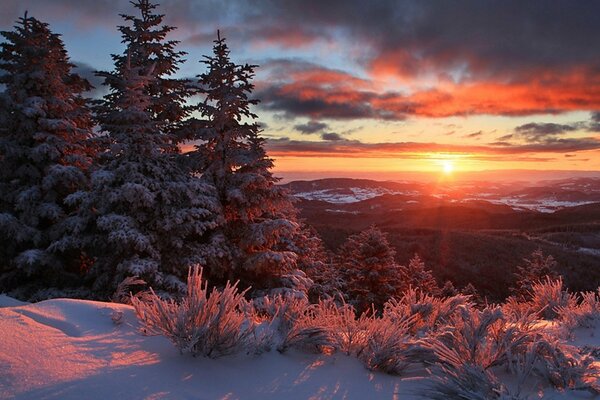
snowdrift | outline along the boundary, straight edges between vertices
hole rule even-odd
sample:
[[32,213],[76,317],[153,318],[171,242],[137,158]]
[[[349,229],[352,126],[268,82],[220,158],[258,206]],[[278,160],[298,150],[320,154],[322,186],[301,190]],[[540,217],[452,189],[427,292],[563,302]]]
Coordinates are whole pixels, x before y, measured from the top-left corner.
[[[224,399],[419,399],[421,391],[428,386],[428,374],[426,370],[417,368],[408,371],[401,377],[371,372],[365,369],[357,359],[338,353],[331,355],[315,355],[290,352],[283,354],[271,352],[258,356],[242,354],[213,360],[180,355],[166,338],[158,336],[143,336],[132,307],[120,304],[64,299],[49,300],[34,304],[25,304],[4,296],[0,297],[0,398],[9,399]],[[557,399],[592,398],[587,392],[568,392],[560,393],[533,379],[525,385],[531,398],[553,398]],[[597,346],[600,341],[600,333],[597,327],[577,330],[574,343],[580,346]]]

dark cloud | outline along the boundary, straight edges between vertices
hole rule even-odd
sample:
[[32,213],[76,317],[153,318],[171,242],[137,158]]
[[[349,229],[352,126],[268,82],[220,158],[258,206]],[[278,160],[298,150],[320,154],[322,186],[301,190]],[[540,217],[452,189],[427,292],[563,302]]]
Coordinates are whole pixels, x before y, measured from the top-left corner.
[[[479,79],[511,80],[528,79],[543,70],[555,74],[587,66],[598,71],[600,60],[590,46],[594,39],[600,37],[600,25],[597,20],[600,10],[600,2],[590,1],[555,0],[550,2],[523,2],[519,0],[493,0],[489,1],[465,0],[452,1],[382,0],[367,2],[360,0],[263,0],[258,2],[235,0],[226,2],[186,0],[162,0],[159,10],[167,15],[168,22],[179,26],[191,42],[212,40],[216,28],[221,28],[230,37],[261,44],[295,47],[334,39],[343,41],[359,50],[358,58],[375,70],[413,76],[433,72],[455,81]],[[0,7],[3,24],[10,23],[27,8],[35,15],[72,20],[83,25],[116,22],[118,13],[131,12],[130,2],[115,0],[28,0],[4,0]],[[544,76],[550,81],[553,76]]]
[[[498,142],[485,145],[465,145],[430,143],[408,142],[384,143],[365,143],[357,140],[317,141],[292,140],[288,138],[268,139],[267,146],[270,154],[277,156],[336,157],[395,158],[422,158],[424,152],[436,152],[492,156],[510,156],[507,160],[515,161],[520,155],[531,158],[531,154],[540,153],[574,153],[579,151],[594,150],[600,149],[600,140],[593,138],[569,139],[559,139],[551,143],[541,143],[521,145],[517,145],[505,142]],[[539,158],[539,160],[546,160],[549,158]]]
[[515,136],[512,134],[509,134],[502,136],[498,138],[497,137],[497,141],[501,142],[505,142],[513,138]]
[[483,133],[482,131],[478,131],[478,132],[471,133],[464,136],[465,138],[478,139],[483,135]]
[[[209,46],[218,27],[229,40],[252,49],[284,48],[288,50],[326,44],[342,57],[356,61],[348,64],[351,69],[363,68],[365,79],[344,72],[315,66],[308,68],[296,60],[295,70],[281,61],[282,70],[294,72],[294,77],[277,76],[275,69],[269,71],[275,78],[273,83],[265,79],[258,92],[265,101],[263,107],[289,117],[306,116],[313,118],[371,118],[383,120],[401,120],[413,115],[435,117],[481,114],[498,115],[526,115],[600,109],[600,58],[592,45],[600,35],[600,2],[563,0],[547,2],[524,2],[520,0],[462,0],[452,1],[380,0],[369,2],[362,0],[264,0],[257,2],[242,0],[226,1],[160,0],[159,12],[166,14],[165,22],[179,27],[173,35],[191,45]],[[111,29],[122,22],[118,14],[135,12],[129,2],[114,0],[4,0],[0,5],[0,22],[7,28],[27,7],[32,15],[54,22],[67,22],[80,28],[107,27]],[[411,88],[411,92],[383,91],[370,85],[370,79],[376,80],[385,75],[393,75],[413,84],[418,77],[434,78],[443,83],[435,89]],[[591,128],[600,132],[600,121]]]
[[294,129],[298,131],[303,134],[312,134],[321,132],[328,129],[328,124],[313,120],[311,120],[306,123],[294,125]]
[[566,133],[574,131],[578,129],[578,124],[568,124],[546,123],[528,123],[523,125],[517,126],[514,130],[517,135],[524,138],[527,142],[537,142],[547,140]]
[[323,133],[321,136],[322,139],[326,141],[340,141],[345,140],[340,134],[333,132],[329,132],[327,133]]
[[596,111],[598,112],[593,112],[591,115],[590,121],[588,126],[588,130],[592,132],[600,132],[600,111]]

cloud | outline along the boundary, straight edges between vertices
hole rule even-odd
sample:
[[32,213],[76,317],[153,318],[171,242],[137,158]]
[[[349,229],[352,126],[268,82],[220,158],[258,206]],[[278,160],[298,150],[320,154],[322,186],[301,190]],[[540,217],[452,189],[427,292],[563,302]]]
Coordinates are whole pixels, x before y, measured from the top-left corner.
[[505,142],[513,138],[514,136],[514,134],[506,134],[508,135],[504,135],[498,138],[497,137],[497,141],[501,142]]
[[600,132],[600,111],[597,111],[592,113],[588,127],[588,130],[592,132]]
[[584,75],[565,75],[551,82],[546,82],[540,77],[538,81],[523,83],[497,83],[487,82],[465,85],[449,84],[433,89],[418,90],[409,92],[379,91],[373,81],[357,77],[347,72],[296,60],[275,60],[264,64],[268,78],[258,82],[256,96],[262,100],[261,108],[280,113],[289,118],[306,117],[313,119],[359,119],[404,120],[410,117],[434,117],[463,116],[479,114],[515,116],[548,113],[553,114],[568,111],[600,108],[600,74],[589,79]]
[[[463,0],[453,1],[382,0],[367,4],[362,0],[265,0],[258,2],[235,0],[226,2],[185,0],[162,0],[158,12],[166,14],[165,23],[178,26],[173,38],[184,39],[187,46],[209,46],[218,27],[226,36],[260,58],[284,48],[285,54],[318,55],[329,63],[328,52],[335,55],[334,59],[350,60],[347,67],[352,73],[294,61],[280,60],[280,69],[293,73],[288,77],[278,75],[273,62],[257,92],[265,101],[262,107],[290,117],[302,116],[312,118],[401,120],[414,116],[435,117],[462,116],[479,114],[517,116],[585,110],[600,110],[600,58],[590,48],[590,38],[600,37],[599,2],[578,2],[574,5],[571,0],[524,3],[520,0],[489,1]],[[85,29],[100,27],[115,30],[115,26],[122,23],[119,13],[135,13],[129,2],[114,0],[5,0],[0,3],[0,22],[7,28],[27,7],[32,15]],[[401,83],[402,91],[378,88],[375,83],[390,76]],[[592,129],[600,132],[599,121]]]
[[328,124],[317,121],[311,120],[306,123],[294,125],[294,129],[298,131],[303,134],[312,134],[324,131],[324,130],[328,129]]
[[477,132],[471,133],[463,136],[463,137],[468,138],[475,139],[479,139],[483,134],[482,130]]
[[528,123],[523,125],[517,126],[514,130],[516,135],[531,143],[535,143],[556,140],[556,137],[579,129],[580,125],[576,123],[572,124],[542,123]]
[[440,153],[462,155],[472,159],[472,157],[493,157],[504,158],[508,161],[516,161],[518,157],[536,158],[540,160],[549,158],[540,156],[540,154],[556,153],[574,153],[579,151],[600,150],[600,140],[593,138],[569,139],[560,139],[550,143],[544,143],[517,145],[505,142],[499,142],[486,145],[466,145],[431,143],[409,142],[375,143],[366,143],[356,140],[343,139],[336,141],[316,141],[294,140],[287,138],[267,139],[267,147],[270,155],[276,156],[323,157],[372,158],[425,158],[429,155]]
[[333,132],[328,132],[330,133],[323,133],[321,136],[322,139],[326,141],[340,141],[345,140],[342,136],[337,133]]

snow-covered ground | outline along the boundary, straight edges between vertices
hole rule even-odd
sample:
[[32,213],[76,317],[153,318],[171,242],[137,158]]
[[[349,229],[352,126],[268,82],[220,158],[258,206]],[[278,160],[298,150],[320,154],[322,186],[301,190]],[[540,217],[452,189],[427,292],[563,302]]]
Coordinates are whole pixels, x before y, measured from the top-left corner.
[[349,187],[351,188],[328,189],[295,193],[296,197],[308,200],[318,200],[336,204],[343,204],[354,203],[366,200],[387,194],[395,194],[411,196],[419,195],[419,192],[413,191],[408,191],[404,192],[400,191],[395,191],[384,188],[371,188]]
[[[241,355],[213,360],[182,355],[163,337],[150,337],[141,335],[133,309],[125,305],[78,300],[58,299],[32,304],[25,304],[0,295],[0,399],[218,399],[222,400],[249,399],[417,399],[419,391],[428,383],[426,370],[417,370],[400,377],[370,372],[356,359],[341,354],[327,355],[315,355],[290,352],[283,355],[273,351],[259,356]],[[546,387],[541,391],[535,382],[529,386],[532,398],[562,399],[593,398],[588,393],[556,392]],[[600,343],[600,329],[584,329],[577,332],[577,345],[596,346]],[[122,323],[115,324],[112,317],[123,313]]]
[[[597,201],[563,201],[552,198],[547,198],[533,199],[522,196],[499,196],[494,193],[472,193],[460,200],[464,202],[473,201],[487,201],[493,204],[502,205],[506,205],[516,210],[528,210],[549,213],[565,208],[595,203]],[[418,196],[422,194],[417,191],[395,191],[384,188],[363,188],[352,187],[348,188],[328,189],[295,193],[294,196],[307,200],[317,200],[335,204],[347,204],[356,203],[381,196],[386,194],[393,195]],[[448,197],[448,193],[434,193],[432,196],[439,199],[444,199]],[[416,202],[413,200],[407,200],[407,204]]]
[[[340,354],[330,356],[293,353],[280,354],[274,351],[259,356],[241,355],[212,360],[181,355],[166,338],[144,336],[138,332],[138,324],[132,308],[125,305],[78,300],[56,299],[29,305],[21,305],[3,295],[0,302],[0,338],[0,399],[7,399],[223,399],[409,399],[423,379],[417,376],[400,378],[368,371],[357,359]],[[124,322],[118,326],[112,322],[111,315],[116,312],[124,312]]]

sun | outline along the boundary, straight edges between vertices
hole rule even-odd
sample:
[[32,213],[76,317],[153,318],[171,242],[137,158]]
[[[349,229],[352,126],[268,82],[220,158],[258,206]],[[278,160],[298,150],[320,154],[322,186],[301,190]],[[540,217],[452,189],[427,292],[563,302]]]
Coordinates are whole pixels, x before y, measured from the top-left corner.
[[454,168],[453,162],[450,160],[445,160],[443,161],[442,162],[442,166],[444,174],[450,174],[453,172]]

